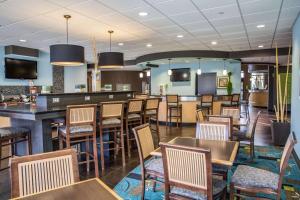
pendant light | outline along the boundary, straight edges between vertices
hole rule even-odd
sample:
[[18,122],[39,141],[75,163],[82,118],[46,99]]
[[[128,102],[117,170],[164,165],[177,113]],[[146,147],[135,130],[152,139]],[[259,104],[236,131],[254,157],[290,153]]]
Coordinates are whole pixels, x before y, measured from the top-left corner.
[[140,72],[139,75],[140,78],[143,78],[144,75],[143,72]]
[[83,65],[85,62],[84,51],[84,47],[81,46],[68,44],[69,40],[68,31],[68,20],[72,17],[69,15],[63,15],[66,20],[66,27],[67,43],[65,44],[59,44],[51,45],[50,48],[50,62],[52,65],[67,66],[76,66]]
[[227,69],[225,67],[225,59],[223,59],[223,75],[226,76],[227,74]]
[[111,52],[111,35],[112,35],[114,31],[110,30],[108,32],[110,35],[110,51],[108,52],[103,52],[98,54],[98,64],[100,68],[121,68],[124,66],[124,62],[123,53],[119,52]]
[[172,74],[172,70],[170,69],[170,65],[171,59],[169,57],[168,61],[169,59],[169,64],[168,75],[171,76]]
[[148,78],[149,77],[151,76],[151,70],[149,69],[146,74]]
[[197,70],[197,75],[201,75],[202,74],[201,65],[201,58],[198,58],[199,68]]

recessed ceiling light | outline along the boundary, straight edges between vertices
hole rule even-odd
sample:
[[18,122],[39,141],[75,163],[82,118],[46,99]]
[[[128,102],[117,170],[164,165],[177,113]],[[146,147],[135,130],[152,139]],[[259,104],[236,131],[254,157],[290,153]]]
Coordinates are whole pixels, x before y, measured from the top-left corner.
[[258,48],[263,48],[264,46],[263,45],[259,45]]
[[139,16],[147,16],[149,14],[146,12],[139,12]]
[[211,43],[212,45],[216,45],[217,43],[217,41],[212,41]]
[[149,43],[145,46],[150,47],[152,47],[152,45],[153,44]]
[[120,46],[123,46],[125,44],[121,42],[117,44]]
[[223,15],[225,13],[221,11],[222,12],[218,12],[218,14]]
[[260,24],[260,25],[255,26],[260,29],[260,28],[264,28],[266,26],[264,24]]
[[21,39],[18,41],[22,42],[26,42],[26,40],[25,39]]
[[177,35],[177,38],[183,38],[185,36],[181,35]]

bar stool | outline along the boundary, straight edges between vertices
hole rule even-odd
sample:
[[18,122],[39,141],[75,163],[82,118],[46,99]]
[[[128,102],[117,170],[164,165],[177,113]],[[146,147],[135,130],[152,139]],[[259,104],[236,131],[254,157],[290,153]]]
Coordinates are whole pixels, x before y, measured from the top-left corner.
[[169,122],[170,126],[172,122],[172,118],[175,118],[176,120],[176,124],[178,128],[178,122],[179,120],[181,124],[182,122],[182,106],[179,101],[179,96],[177,95],[166,95],[167,118],[166,123],[167,125],[169,120]]
[[[132,99],[128,101],[128,105],[126,113],[125,121],[126,127],[127,149],[128,147],[128,157],[131,157],[131,142],[136,140],[135,139],[134,134],[131,134],[130,127],[132,128],[136,126],[142,125],[143,121],[143,114],[142,116],[143,108],[143,100],[141,99]],[[132,135],[132,137],[130,136]]]
[[231,102],[231,106],[239,106],[240,104],[240,94],[233,94],[232,97]]
[[213,110],[213,100],[214,96],[211,94],[204,94],[201,96],[201,100],[200,105],[197,106],[197,109],[203,109],[201,110],[206,112],[206,115],[212,114]]
[[[123,126],[124,104],[124,102],[120,101],[116,101],[114,102],[104,102],[100,103],[100,118],[99,116],[100,142],[97,144],[100,145],[100,150],[101,164],[102,174],[103,174],[105,170],[105,166],[104,153],[106,151],[114,150],[114,158],[115,160],[119,150],[121,149],[122,153],[122,162],[123,168],[125,165],[125,151],[124,147]],[[110,136],[112,133],[113,135],[113,140],[109,139],[106,141],[104,141],[104,133],[106,133]],[[108,144],[110,148],[104,148],[104,144]],[[111,144],[113,144],[113,147],[110,147]]]
[[[246,94],[246,99],[240,101],[241,108],[242,107],[245,109],[241,109],[241,114],[245,114],[245,115],[247,119],[250,118],[249,109],[249,102],[250,92],[248,92],[247,96]],[[250,119],[249,120],[250,122]]]
[[[16,144],[22,142],[27,142],[28,152],[29,155],[33,154],[32,153],[31,133],[30,129],[22,127],[2,127],[4,128],[0,128],[0,171],[10,168],[8,167],[1,168],[1,161],[9,158],[14,156],[17,149],[17,148]],[[4,146],[10,146],[11,148],[11,155],[7,156],[2,158],[2,151]]]
[[[77,105],[67,106],[66,121],[66,126],[60,126],[58,131],[59,145],[60,150],[64,148],[64,143],[66,144],[66,148],[70,148],[75,145],[85,142],[85,152],[81,152],[80,148],[76,150],[78,150],[79,155],[84,154],[87,156],[85,161],[78,162],[78,164],[87,164],[87,172],[89,172],[90,162],[94,162],[95,168],[95,176],[97,177],[99,176],[98,165],[97,149],[96,142],[96,120],[97,104],[90,104],[88,105]],[[93,144],[93,154],[90,148],[90,142],[94,143]],[[89,159],[92,158],[92,160]]]
[[144,123],[149,123],[150,125],[151,120],[155,120],[156,122],[156,129],[152,129],[151,127],[151,130],[156,132],[157,134],[158,139],[158,143],[160,142],[159,127],[159,121],[158,116],[159,108],[159,104],[161,100],[160,98],[149,98],[145,100],[144,117]]

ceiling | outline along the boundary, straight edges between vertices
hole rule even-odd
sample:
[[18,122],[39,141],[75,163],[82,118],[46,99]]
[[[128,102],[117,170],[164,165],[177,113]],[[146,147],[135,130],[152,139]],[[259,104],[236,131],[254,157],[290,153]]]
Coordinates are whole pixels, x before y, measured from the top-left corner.
[[[109,36],[107,31],[111,29],[115,31],[112,37],[112,51],[119,51],[124,52],[125,60],[134,59],[138,56],[155,52],[185,50],[210,50],[235,51],[257,49],[260,44],[265,48],[271,48],[276,44],[280,47],[287,47],[291,42],[293,24],[300,11],[300,0],[21,0],[0,0],[0,45],[17,45],[35,48],[45,51],[49,51],[49,45],[66,42],[64,13],[72,16],[69,25],[69,43],[85,46],[87,60],[92,62],[93,58],[92,42],[95,37],[98,52],[109,50]],[[139,16],[139,12],[148,12],[147,16]],[[260,24],[265,24],[264,28],[256,28]],[[212,45],[211,41],[216,41],[218,45]],[[145,46],[152,43],[152,47]],[[123,47],[117,44],[124,43]],[[178,34],[184,37],[178,38]],[[19,42],[22,38],[25,42]]]

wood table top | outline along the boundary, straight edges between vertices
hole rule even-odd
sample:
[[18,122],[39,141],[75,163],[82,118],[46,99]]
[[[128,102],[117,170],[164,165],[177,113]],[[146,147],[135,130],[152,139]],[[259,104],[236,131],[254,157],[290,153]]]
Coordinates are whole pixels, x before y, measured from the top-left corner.
[[[232,166],[237,154],[238,150],[239,142],[235,141],[224,141],[208,140],[204,140],[188,137],[177,137],[167,143],[178,145],[187,146],[192,147],[207,148],[211,150],[212,163],[227,166]],[[152,156],[162,156],[160,147],[151,153]]]
[[68,186],[66,186],[48,191],[39,193],[24,197],[17,198],[15,199],[30,200],[44,199],[49,200],[67,199],[76,200],[92,200],[96,199],[115,200],[121,200],[122,198],[118,196],[115,192],[106,185],[99,179],[97,178],[93,178],[95,179],[91,179],[75,183],[75,184]]

